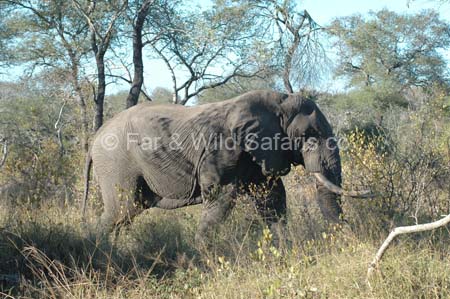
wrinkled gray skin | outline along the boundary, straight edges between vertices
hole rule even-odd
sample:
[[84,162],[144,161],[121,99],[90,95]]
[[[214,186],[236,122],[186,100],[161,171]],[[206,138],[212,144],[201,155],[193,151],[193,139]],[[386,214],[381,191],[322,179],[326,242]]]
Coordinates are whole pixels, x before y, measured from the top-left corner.
[[[218,223],[222,221],[234,205],[237,196],[241,193],[249,193],[249,184],[261,185],[267,182],[270,191],[265,200],[253,197],[257,209],[270,226],[279,223],[286,213],[286,193],[280,176],[285,175],[290,171],[291,164],[296,165],[303,164],[308,172],[319,172],[339,187],[341,183],[341,168],[338,148],[331,150],[326,146],[326,139],[333,136],[332,128],[314,102],[295,94],[286,94],[269,91],[254,91],[226,101],[192,107],[164,104],[143,103],[121,112],[102,127],[96,135],[90,150],[95,174],[101,189],[104,206],[101,223],[109,227],[130,220],[143,209],[154,207],[171,209],[203,203],[203,210],[196,238],[201,239]],[[317,150],[293,150],[287,147],[270,148],[252,148],[247,141],[252,137],[253,142],[262,142],[262,137],[275,137],[293,144],[298,137],[316,137],[319,145]],[[318,184],[317,200],[326,219],[336,222],[342,212],[337,195]],[[217,133],[224,138],[231,136],[239,146],[221,147],[207,146],[207,142],[199,142],[200,135],[207,137]],[[86,165],[87,182],[91,163],[89,158]],[[152,148],[148,147],[149,140],[158,140]],[[89,185],[85,191],[85,203]]]

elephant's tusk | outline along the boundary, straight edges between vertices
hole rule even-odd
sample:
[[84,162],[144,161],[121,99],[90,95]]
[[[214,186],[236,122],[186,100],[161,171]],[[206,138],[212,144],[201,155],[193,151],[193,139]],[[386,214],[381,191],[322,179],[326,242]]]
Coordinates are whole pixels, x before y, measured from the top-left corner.
[[320,183],[330,191],[339,195],[351,197],[371,198],[376,196],[374,194],[367,190],[361,191],[347,191],[337,186],[328,180],[323,174],[315,172],[313,174],[318,181]]

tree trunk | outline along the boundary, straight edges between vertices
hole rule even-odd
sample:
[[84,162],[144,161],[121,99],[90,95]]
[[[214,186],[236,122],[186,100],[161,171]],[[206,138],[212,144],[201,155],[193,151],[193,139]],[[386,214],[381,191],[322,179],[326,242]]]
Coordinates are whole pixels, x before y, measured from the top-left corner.
[[284,86],[286,90],[287,93],[292,93],[294,92],[290,79],[292,64],[293,56],[300,42],[300,38],[296,35],[295,35],[293,43],[289,48],[285,58],[285,64],[283,72],[283,78]]
[[89,141],[88,143],[89,135],[89,131],[87,115],[87,109],[85,100],[83,95],[79,95],[80,101],[81,118],[82,126],[82,149],[83,149],[85,153],[87,153],[89,149]]
[[88,127],[87,111],[86,102],[85,98],[82,91],[82,88],[79,81],[79,60],[74,53],[73,49],[67,44],[65,46],[70,58],[71,64],[70,66],[71,68],[72,83],[80,106],[81,115],[82,137],[81,145],[84,152],[87,153],[89,148],[88,143],[89,132]]
[[77,95],[80,108],[81,115],[82,137],[81,145],[84,152],[87,153],[89,148],[88,141],[89,131],[88,126],[87,111],[86,102],[80,85],[78,79],[78,77],[73,77],[74,83],[75,91]]
[[2,168],[6,162],[6,161],[8,154],[8,141],[6,139],[2,139],[0,142],[3,142],[2,159],[1,157],[0,164],[0,168]]
[[96,57],[98,83],[97,90],[97,94],[95,100],[96,109],[95,113],[94,124],[94,130],[97,131],[101,127],[103,123],[104,101],[106,86],[105,73],[104,54],[98,53]]
[[128,108],[133,106],[138,103],[139,97],[144,80],[143,77],[144,68],[143,64],[142,53],[143,46],[142,39],[142,31],[145,20],[147,16],[149,7],[153,0],[146,0],[142,5],[139,11],[138,10],[136,21],[133,27],[133,56],[134,72],[132,84],[128,95],[126,101],[126,107]]
[[134,71],[134,75],[131,87],[128,95],[126,101],[126,107],[128,108],[133,106],[138,103],[139,97],[143,82],[143,73],[144,71],[142,55],[142,34],[140,29],[135,28],[133,35],[133,57]]

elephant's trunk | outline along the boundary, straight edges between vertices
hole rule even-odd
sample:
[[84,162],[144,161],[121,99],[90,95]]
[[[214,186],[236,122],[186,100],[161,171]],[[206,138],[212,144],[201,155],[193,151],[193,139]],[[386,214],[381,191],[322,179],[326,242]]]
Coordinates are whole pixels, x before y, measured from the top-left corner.
[[305,165],[306,169],[312,173],[316,178],[318,183],[317,190],[317,200],[322,213],[327,220],[333,222],[338,222],[343,210],[340,205],[340,196],[361,197],[370,197],[374,195],[367,191],[346,191],[341,188],[342,177],[341,176],[341,166],[339,150],[333,138],[324,139],[318,141],[316,149],[304,152]]
[[319,174],[320,178],[325,178],[325,181],[331,184],[323,184],[320,180],[317,189],[317,200],[322,213],[324,215],[325,219],[331,222],[338,222],[342,213],[342,209],[340,203],[340,195],[328,187],[332,185],[340,189],[342,180],[341,173],[341,166],[339,150],[336,146],[329,144],[328,140],[322,140],[318,149],[319,155],[320,171],[315,173]]

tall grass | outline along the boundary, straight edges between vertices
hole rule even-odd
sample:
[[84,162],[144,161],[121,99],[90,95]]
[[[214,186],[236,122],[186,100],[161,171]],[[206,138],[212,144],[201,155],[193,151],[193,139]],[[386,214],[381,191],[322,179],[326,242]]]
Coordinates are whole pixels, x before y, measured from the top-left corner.
[[377,240],[361,239],[350,230],[337,227],[317,231],[307,237],[313,217],[319,226],[321,221],[317,216],[299,217],[304,209],[299,198],[291,198],[289,223],[287,233],[288,244],[277,248],[273,246],[273,237],[245,200],[240,203],[215,237],[211,247],[206,251],[197,248],[193,240],[199,213],[198,207],[173,211],[150,210],[138,217],[131,226],[121,231],[118,237],[97,235],[95,231],[95,221],[82,225],[78,209],[47,206],[32,208],[26,205],[6,208],[2,207],[0,246],[0,279],[2,296],[12,298],[270,298],[444,298],[450,296],[450,254],[447,249],[448,242],[447,231],[443,228],[432,235],[424,234],[411,238],[403,238],[388,252],[380,274],[374,278],[371,290],[365,283],[367,266],[378,244]]

